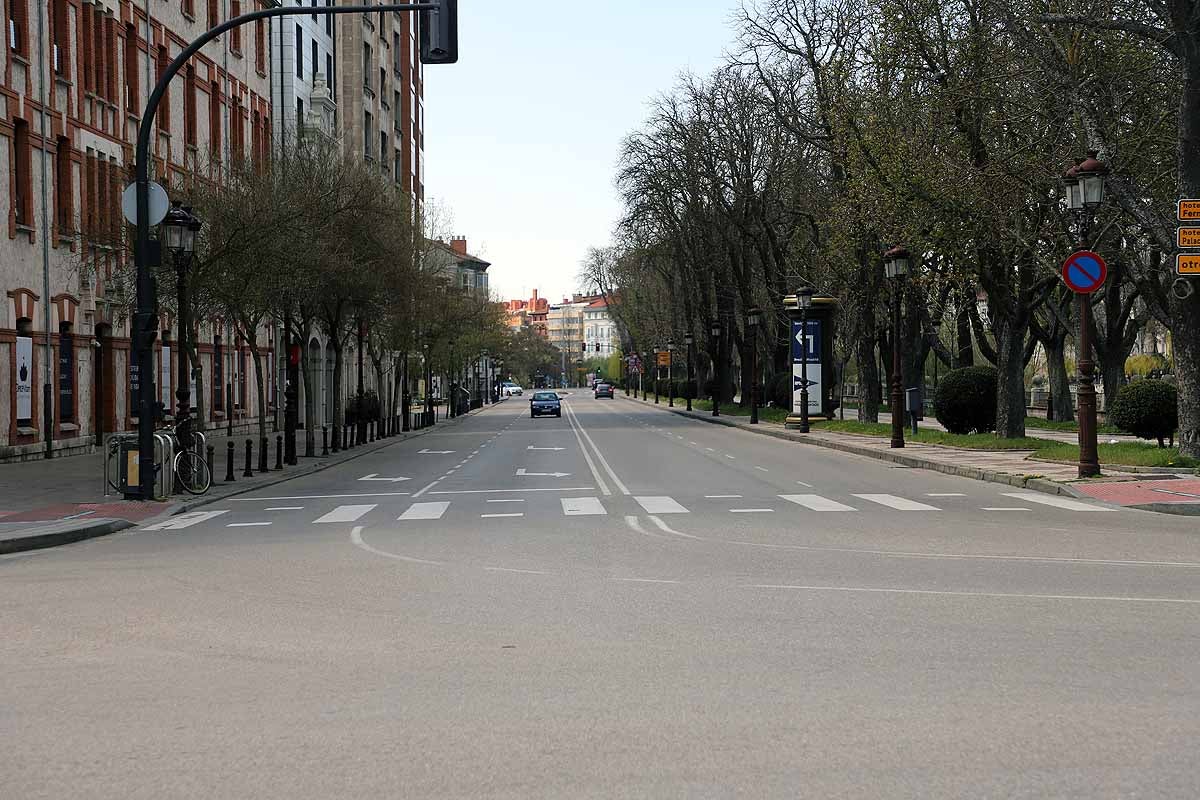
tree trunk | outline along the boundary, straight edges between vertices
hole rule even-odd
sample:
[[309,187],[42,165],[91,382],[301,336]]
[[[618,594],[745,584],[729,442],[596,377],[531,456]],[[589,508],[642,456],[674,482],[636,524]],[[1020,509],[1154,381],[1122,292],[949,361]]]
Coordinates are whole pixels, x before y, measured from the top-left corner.
[[962,305],[957,313],[955,326],[956,340],[952,369],[974,366],[974,352],[969,312],[966,306]]
[[312,457],[316,456],[315,445],[315,433],[316,421],[315,408],[316,404],[315,385],[309,348],[307,343],[302,343],[301,351],[300,369],[305,391],[304,413],[305,425],[305,457]]
[[[1173,360],[1177,379],[1179,430],[1178,443],[1181,455],[1200,459],[1200,291],[1183,301],[1172,298],[1171,303]],[[1200,85],[1195,89],[1200,93]]]
[[256,388],[259,406],[258,423],[258,430],[260,443],[267,435],[267,420],[268,406],[265,387],[262,358],[257,346],[256,338],[247,338],[250,348],[255,371]]
[[201,431],[205,430],[206,408],[203,374],[197,346],[193,336],[192,346],[186,352],[191,365],[191,373],[196,389],[191,398],[191,405],[196,413],[196,423],[193,430]]
[[334,354],[334,371],[331,390],[333,405],[333,423],[332,440],[333,446],[340,448],[343,446],[341,435],[344,423],[342,390],[343,354],[341,343],[332,337],[331,342]]
[[1074,421],[1074,410],[1069,385],[1069,377],[1065,364],[1065,339],[1051,338],[1043,343],[1046,354],[1046,362],[1049,390],[1048,419],[1059,421]]
[[1120,388],[1125,383],[1125,373],[1124,366],[1125,360],[1123,348],[1119,354],[1122,356],[1119,363],[1114,356],[1106,359],[1097,359],[1101,377],[1104,395],[1103,412],[1107,410],[1115,399]]
[[878,422],[880,385],[880,378],[875,357],[875,337],[868,335],[858,337],[855,355],[859,375],[858,420],[864,422]]
[[1017,326],[1006,315],[996,320],[993,328],[996,340],[997,372],[997,406],[996,435],[1005,438],[1019,438],[1025,435],[1024,349],[1025,330],[1023,326]]

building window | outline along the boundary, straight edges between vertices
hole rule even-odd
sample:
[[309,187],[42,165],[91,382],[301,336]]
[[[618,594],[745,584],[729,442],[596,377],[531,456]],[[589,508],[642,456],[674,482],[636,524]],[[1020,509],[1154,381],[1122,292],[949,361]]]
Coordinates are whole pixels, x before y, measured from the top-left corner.
[[244,157],[244,122],[241,101],[237,96],[231,99],[230,109],[230,129],[232,158],[239,161]]
[[370,112],[364,111],[364,156],[370,160],[373,147],[373,133],[372,116]]
[[90,40],[93,50],[91,56],[88,60],[91,90],[98,96],[103,93],[104,72],[103,68],[104,56],[104,18],[99,5],[93,5],[91,36]]
[[302,133],[305,122],[304,119],[304,102],[303,98],[297,98],[296,119],[296,127],[297,131]]
[[32,184],[31,155],[28,122],[17,117],[14,121],[14,132],[15,190],[12,202],[16,224],[28,226],[32,225]]
[[393,32],[393,69],[398,74],[402,72],[401,41],[399,33]]
[[75,388],[75,355],[71,322],[60,323],[59,360],[59,421],[73,423],[76,415]]
[[[169,133],[171,129],[170,94],[169,87],[163,94],[158,110],[158,124],[161,130]],[[158,73],[159,79],[165,73],[170,63],[169,52],[167,46],[161,44],[158,49]]]
[[[313,8],[317,6],[317,0],[310,0],[310,4]],[[317,21],[317,16],[314,12],[311,16],[313,22]],[[328,15],[331,16],[333,15]]]
[[380,156],[381,168],[385,174],[388,172],[388,157],[390,150],[387,134],[382,131],[380,133]]
[[224,410],[225,389],[224,384],[224,355],[221,334],[215,334],[213,342],[214,351],[213,356],[213,410],[219,412]]
[[326,72],[325,76],[328,86],[330,87],[331,93],[334,91],[335,82],[334,77],[334,68],[333,59],[331,54],[326,54]]
[[117,21],[111,14],[104,19],[105,41],[104,55],[105,97],[110,103],[115,105],[117,101],[118,86],[117,81],[117,35],[116,31]]
[[328,13],[325,17],[325,22],[326,32],[331,38],[333,35],[334,15]]
[[59,235],[66,235],[72,231],[73,221],[73,205],[71,147],[69,139],[65,137],[57,137],[55,172],[56,218]]
[[369,44],[364,43],[362,66],[363,68],[363,79],[364,87],[371,90],[371,79],[373,70],[372,63],[372,51]]
[[[232,28],[231,32],[231,51],[240,54],[242,50],[241,41],[241,36],[242,26]],[[241,5],[240,0],[231,0],[230,7],[230,13],[231,19],[241,15]]]
[[195,71],[193,66],[189,64],[185,69],[185,97],[184,110],[185,144],[193,146],[197,145],[197,99],[196,94]]
[[221,95],[219,83],[214,80],[210,85],[210,99],[209,117],[210,125],[210,151],[214,156],[219,158],[222,150],[222,128]]
[[220,22],[219,13],[219,7],[218,0],[208,0],[207,9],[208,21],[210,29],[217,26]]
[[[126,108],[130,111],[137,112],[139,108],[139,86],[138,49],[136,29],[133,23],[125,23],[125,38],[124,65],[126,93]],[[89,7],[85,5],[85,9]]]
[[260,19],[255,21],[255,63],[257,72],[265,74],[266,70],[266,63],[267,51],[265,31],[266,27],[264,20]]
[[28,44],[27,39],[27,0],[7,0],[8,16],[8,36],[10,49],[19,55],[26,56]]
[[303,65],[304,51],[304,40],[302,27],[297,23],[295,26],[295,45],[294,50],[295,68],[296,77],[303,79],[304,75]]
[[315,86],[319,64],[318,53],[318,44],[315,36],[310,42],[311,48],[311,57],[310,61],[311,77],[311,81]]
[[65,78],[69,76],[70,48],[68,5],[67,0],[53,0],[51,7],[52,42],[52,65],[55,73]]
[[399,133],[403,131],[401,107],[401,94],[398,90],[393,92],[393,126],[395,131]]
[[182,0],[182,12],[189,18],[194,19],[194,0]]

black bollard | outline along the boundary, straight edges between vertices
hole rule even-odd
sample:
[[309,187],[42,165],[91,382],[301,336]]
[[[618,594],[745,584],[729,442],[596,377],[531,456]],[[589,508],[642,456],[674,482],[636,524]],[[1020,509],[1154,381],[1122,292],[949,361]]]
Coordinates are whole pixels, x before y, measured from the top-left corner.
[[253,446],[251,438],[247,438],[245,441],[245,461],[243,477],[253,477],[252,464],[252,448]]
[[260,444],[259,461],[258,472],[269,472],[269,448],[268,439],[265,437],[260,437]]
[[372,442],[376,441],[377,437],[377,422],[372,420],[369,425],[369,441]]
[[339,431],[338,427],[335,425],[332,430],[332,437],[331,452],[336,454],[340,451],[341,445]]
[[231,440],[227,442],[227,458],[225,482],[234,482],[235,478],[234,475],[235,443]]
[[206,446],[206,456],[209,467],[210,475],[211,475],[215,457],[215,448],[212,444]]
[[276,459],[275,470],[283,470],[283,435],[276,435]]
[[322,456],[328,456],[330,451],[329,450],[328,429],[326,425],[322,425]]

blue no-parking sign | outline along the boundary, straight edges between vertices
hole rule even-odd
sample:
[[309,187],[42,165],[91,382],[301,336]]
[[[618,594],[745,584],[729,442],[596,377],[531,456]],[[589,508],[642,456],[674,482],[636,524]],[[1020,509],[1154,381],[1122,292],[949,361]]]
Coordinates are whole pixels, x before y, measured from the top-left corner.
[[1083,294],[1093,293],[1103,285],[1107,276],[1107,265],[1103,258],[1095,252],[1088,250],[1081,250],[1074,253],[1065,260],[1062,267],[1062,277],[1069,288],[1076,293]]

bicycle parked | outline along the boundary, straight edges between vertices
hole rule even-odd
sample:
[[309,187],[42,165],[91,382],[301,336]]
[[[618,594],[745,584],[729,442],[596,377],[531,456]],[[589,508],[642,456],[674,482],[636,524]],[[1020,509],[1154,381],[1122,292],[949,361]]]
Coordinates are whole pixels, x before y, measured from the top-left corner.
[[[186,492],[196,495],[204,494],[211,487],[212,479],[211,466],[203,456],[201,440],[195,435],[190,433],[190,426],[177,425],[164,427],[155,432],[169,435],[174,442],[175,450],[171,467],[177,482]],[[109,438],[106,457],[111,468],[106,468],[108,487],[115,492],[121,492],[123,487],[119,485],[119,471],[112,465],[120,456],[122,442],[124,437],[119,435]],[[185,435],[192,445],[189,449],[182,448],[182,441]],[[184,428],[183,437],[179,428]],[[156,472],[162,468],[158,465]]]

